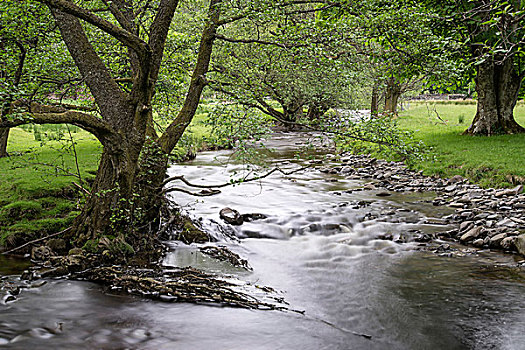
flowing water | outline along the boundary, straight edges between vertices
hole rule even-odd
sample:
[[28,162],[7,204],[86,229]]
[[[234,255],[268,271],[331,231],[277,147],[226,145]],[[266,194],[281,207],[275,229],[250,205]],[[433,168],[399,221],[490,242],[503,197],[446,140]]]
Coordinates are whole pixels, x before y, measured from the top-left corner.
[[[112,295],[93,283],[51,279],[42,287],[24,289],[16,301],[0,304],[0,348],[25,349],[387,349],[525,349],[525,273],[516,266],[517,257],[494,252],[481,252],[438,256],[410,238],[418,235],[447,229],[442,226],[424,224],[426,218],[444,216],[448,211],[428,204],[433,194],[398,194],[388,197],[378,197],[374,191],[348,191],[362,187],[365,182],[312,171],[304,171],[290,175],[273,175],[262,180],[223,189],[221,194],[200,199],[176,192],[174,196],[179,204],[206,227],[219,242],[248,260],[253,268],[252,272],[230,266],[201,254],[195,245],[188,246],[178,242],[167,242],[172,249],[165,259],[165,265],[192,266],[216,273],[229,275],[231,279],[248,282],[248,286],[270,286],[288,302],[290,308],[305,312],[259,311],[217,306],[157,302],[129,296]],[[171,168],[169,173],[180,175],[195,183],[220,183],[229,180],[232,173],[242,174],[242,165],[229,162],[230,152],[202,152],[194,161]],[[243,213],[264,213],[268,218],[232,228],[220,221],[219,210],[229,206]],[[292,156],[298,140],[293,136],[281,135],[268,142],[278,150],[268,156],[277,161],[289,161],[288,167],[293,168]],[[16,283],[16,264],[11,261],[8,268],[0,268],[4,284]],[[379,239],[384,235],[392,235],[394,241]],[[8,266],[6,261],[0,260],[1,266]]]

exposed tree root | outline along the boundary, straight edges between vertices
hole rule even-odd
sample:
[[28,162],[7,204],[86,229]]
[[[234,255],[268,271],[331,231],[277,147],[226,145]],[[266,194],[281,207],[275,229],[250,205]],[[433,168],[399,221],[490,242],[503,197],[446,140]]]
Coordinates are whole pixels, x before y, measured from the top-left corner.
[[260,300],[246,293],[235,290],[239,286],[191,267],[185,268],[177,268],[172,270],[150,269],[132,269],[121,266],[111,266],[109,267],[96,267],[72,274],[72,277],[102,283],[112,290],[120,291],[145,297],[164,301],[202,303],[217,303],[230,306],[251,309],[274,310],[289,310],[280,304]]

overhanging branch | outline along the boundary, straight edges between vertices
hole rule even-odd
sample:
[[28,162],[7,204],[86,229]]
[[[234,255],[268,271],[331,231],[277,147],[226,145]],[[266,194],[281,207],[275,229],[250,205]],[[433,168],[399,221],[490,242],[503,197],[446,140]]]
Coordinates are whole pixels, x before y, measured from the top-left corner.
[[116,135],[116,134],[112,127],[105,121],[92,115],[78,111],[68,110],[68,111],[57,113],[25,113],[21,116],[13,119],[6,119],[0,120],[0,127],[14,127],[27,124],[70,124],[75,125],[93,134],[104,144],[111,136]]
[[277,172],[278,172],[286,176],[299,172],[311,167],[313,165],[308,165],[290,171],[286,171],[280,168],[276,167],[262,175],[249,177],[249,174],[245,177],[230,181],[230,182],[220,184],[212,185],[195,184],[190,182],[182,175],[170,177],[163,182],[163,186],[167,185],[171,182],[178,180],[183,182],[186,185],[190,187],[203,189],[201,192],[193,192],[176,187],[165,188],[162,192],[164,194],[177,191],[177,192],[181,192],[195,196],[211,196],[220,193],[218,189],[243,183],[255,181],[263,179]]

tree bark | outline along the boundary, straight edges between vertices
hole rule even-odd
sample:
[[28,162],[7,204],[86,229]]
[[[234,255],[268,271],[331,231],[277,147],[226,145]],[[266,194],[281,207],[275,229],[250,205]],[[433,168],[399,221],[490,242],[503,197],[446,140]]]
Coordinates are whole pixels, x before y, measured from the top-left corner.
[[489,58],[478,66],[476,80],[476,90],[478,95],[477,110],[475,117],[472,123],[464,133],[470,135],[484,135],[488,136],[498,134],[513,134],[525,132],[525,129],[516,122],[514,118],[513,112],[516,105],[522,80],[516,72],[511,57],[498,65],[493,58]]
[[7,150],[7,145],[10,128],[0,128],[0,158],[9,156],[8,155]]
[[379,87],[377,82],[375,82],[373,86],[372,91],[371,102],[370,113],[372,117],[377,117],[379,113]]
[[401,88],[399,84],[395,78],[390,78],[387,82],[385,97],[385,105],[384,112],[393,116],[398,116],[397,109],[398,101],[401,95]]

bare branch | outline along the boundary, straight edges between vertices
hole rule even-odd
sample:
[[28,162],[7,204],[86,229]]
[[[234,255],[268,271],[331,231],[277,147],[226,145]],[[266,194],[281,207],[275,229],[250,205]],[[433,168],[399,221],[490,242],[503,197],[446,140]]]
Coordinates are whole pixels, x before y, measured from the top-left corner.
[[69,227],[64,230],[61,231],[41,238],[30,241],[22,245],[7,251],[0,253],[3,255],[11,254],[12,253],[23,248],[32,244],[38,243],[40,242],[48,239],[65,233],[71,230],[72,228],[73,227]]
[[230,181],[230,182],[214,185],[208,185],[194,184],[185,179],[183,175],[171,177],[164,181],[163,186],[168,184],[173,181],[178,180],[182,181],[185,184],[190,187],[205,189],[209,190],[203,194],[202,190],[199,194],[196,194],[184,189],[174,187],[168,188],[163,190],[163,193],[167,193],[175,191],[186,193],[191,195],[204,196],[208,196],[220,193],[221,192],[215,189],[243,183],[260,180],[278,172],[286,176],[299,172],[309,168],[313,165],[307,165],[294,170],[287,172],[282,169],[277,167],[260,176],[246,177]]

